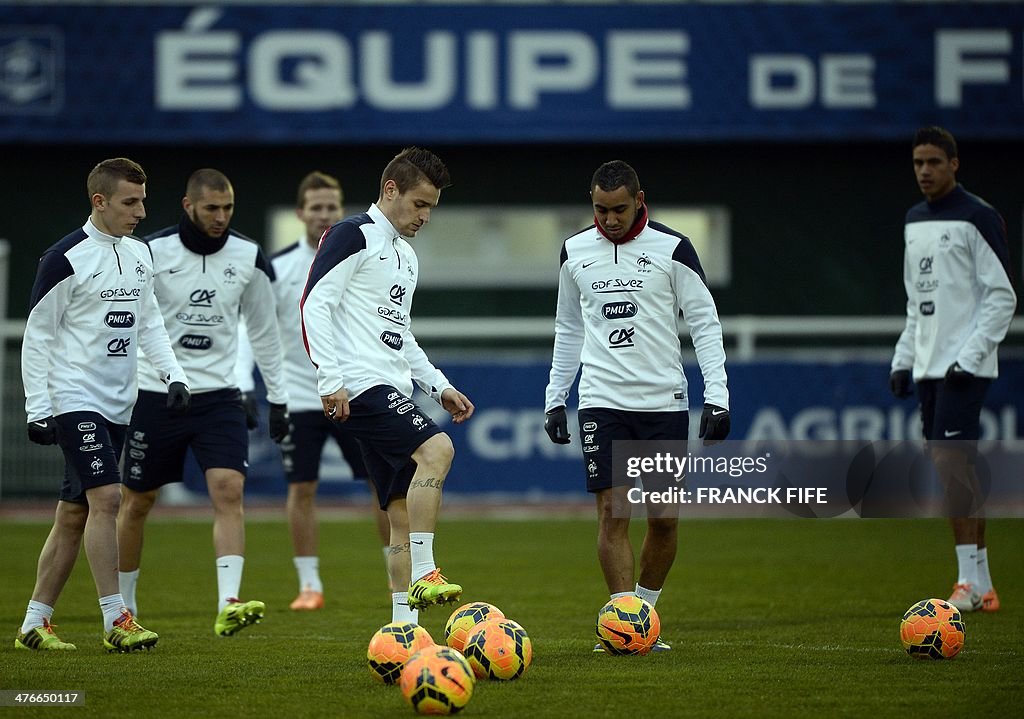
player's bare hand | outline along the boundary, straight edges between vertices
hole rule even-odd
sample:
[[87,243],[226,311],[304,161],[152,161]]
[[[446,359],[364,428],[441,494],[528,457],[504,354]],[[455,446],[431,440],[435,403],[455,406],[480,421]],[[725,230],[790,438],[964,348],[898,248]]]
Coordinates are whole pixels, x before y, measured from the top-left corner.
[[457,390],[451,387],[444,390],[441,396],[441,402],[443,407],[452,417],[454,423],[459,424],[463,423],[471,417],[475,409],[473,403],[463,394]]
[[347,391],[344,386],[330,395],[325,396],[321,396],[321,400],[324,412],[327,417],[337,422],[344,422],[350,417],[350,408]]

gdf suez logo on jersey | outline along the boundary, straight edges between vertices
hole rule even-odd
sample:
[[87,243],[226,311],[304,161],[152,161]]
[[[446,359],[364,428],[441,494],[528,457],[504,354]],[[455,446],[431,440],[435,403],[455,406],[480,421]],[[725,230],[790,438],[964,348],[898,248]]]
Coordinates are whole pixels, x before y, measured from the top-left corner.
[[114,338],[107,343],[107,357],[127,357],[131,339],[129,338]]
[[635,333],[635,327],[615,329],[608,335],[609,349],[630,348],[634,348],[633,338]]
[[395,284],[390,288],[389,295],[391,301],[398,305],[402,305],[406,292],[406,288],[397,284]]
[[212,308],[212,302],[216,295],[216,290],[197,289],[190,294],[190,306]]

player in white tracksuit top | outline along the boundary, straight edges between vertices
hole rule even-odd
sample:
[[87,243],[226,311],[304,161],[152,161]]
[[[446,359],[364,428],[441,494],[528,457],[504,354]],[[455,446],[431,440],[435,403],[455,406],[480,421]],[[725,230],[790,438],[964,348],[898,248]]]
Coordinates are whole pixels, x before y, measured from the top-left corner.
[[257,244],[229,229],[235,197],[229,180],[216,169],[197,170],[189,179],[183,205],[185,213],[178,224],[147,237],[156,273],[156,294],[176,356],[190,374],[193,399],[188,417],[173,418],[160,410],[160,390],[146,379],[147,358],[140,356],[140,394],[129,429],[125,487],[118,528],[122,592],[132,608],[141,558],[144,523],[162,485],[182,481],[185,458],[189,449],[203,470],[214,511],[214,537],[220,615],[215,623],[216,634],[231,634],[262,617],[262,602],[241,602],[238,598],[244,551],[242,500],[249,442],[245,413],[236,383],[235,370],[239,317],[246,317],[255,354],[266,381],[271,407],[269,434],[278,442],[288,433],[286,394],[283,385],[281,352],[271,287],[272,268]]
[[[583,370],[579,385],[579,416],[588,491],[597,494],[599,559],[611,597],[633,592],[654,605],[676,555],[678,514],[660,505],[649,508],[648,530],[640,557],[639,578],[635,585],[626,486],[612,486],[612,443],[618,440],[686,440],[688,435],[688,399],[679,338],[680,320],[688,328],[705,384],[701,434],[707,444],[725,439],[729,430],[729,401],[721,325],[697,255],[687,237],[649,219],[636,172],[626,162],[612,161],[599,167],[590,184],[596,224],[567,239],[562,248],[552,365],[545,395],[545,429],[554,443],[569,443],[565,403],[582,361]],[[659,638],[656,649],[671,648]]]
[[[305,227],[302,236],[295,242],[274,255],[271,260],[276,279],[272,286],[275,293],[277,317],[284,357],[284,376],[289,399],[290,432],[281,443],[281,455],[287,486],[286,512],[294,551],[293,561],[299,578],[299,594],[289,607],[294,610],[318,610],[324,605],[323,583],[319,573],[318,532],[315,501],[320,477],[321,456],[328,439],[333,438],[356,479],[365,481],[368,477],[360,445],[343,423],[334,422],[324,415],[317,388],[316,370],[306,352],[302,337],[299,304],[321,236],[344,216],[342,188],[337,178],[315,170],[304,177],[298,186],[296,214]],[[240,333],[237,371],[239,386],[244,394],[251,429],[258,425],[253,373],[253,354],[243,321]],[[374,499],[373,510],[386,561],[390,553],[390,529],[387,516]]]
[[104,618],[104,647],[109,651],[126,651],[151,647],[159,637],[136,624],[118,589],[115,523],[120,493],[119,462],[131,409],[137,394],[136,371],[138,347],[144,347],[152,358],[153,381],[169,384],[163,410],[183,411],[189,403],[186,377],[173,354],[153,292],[154,270],[143,242],[129,235],[145,216],[145,173],[138,164],[123,157],[100,162],[91,172],[87,182],[92,210],[89,221],[44,252],[38,267],[22,349],[22,367],[30,441],[40,444],[60,444],[65,458],[65,471],[54,524],[39,558],[35,588],[14,647],[31,650],[72,650],[76,647],[57,638],[50,624],[53,608],[73,568],[83,541]]
[[962,611],[998,611],[1000,604],[989,573],[984,520],[980,505],[982,496],[974,466],[976,443],[980,435],[980,413],[989,386],[998,373],[997,347],[1006,334],[1015,311],[1016,297],[1011,281],[1005,223],[995,208],[957,184],[958,152],[954,136],[940,127],[919,129],[913,141],[913,160],[917,182],[926,199],[907,211],[905,227],[904,283],[907,296],[905,328],[897,342],[891,367],[890,389],[897,398],[911,397],[916,382],[925,437],[939,477],[945,488],[946,511],[952,522],[959,573],[949,600]]
[[417,608],[457,600],[463,588],[446,580],[434,562],[433,539],[443,485],[454,454],[451,441],[411,399],[414,380],[460,424],[471,417],[474,405],[429,361],[411,331],[410,308],[418,277],[418,262],[408,239],[415,236],[439,201],[441,189],[449,184],[449,173],[440,159],[426,149],[406,148],[389,163],[382,175],[378,200],[365,213],[346,218],[325,233],[310,271],[301,306],[303,332],[309,356],[316,368],[323,413],[346,425],[362,444],[368,471],[382,508],[387,511],[391,526],[391,587],[409,587],[409,592],[393,592],[392,621],[418,621]]

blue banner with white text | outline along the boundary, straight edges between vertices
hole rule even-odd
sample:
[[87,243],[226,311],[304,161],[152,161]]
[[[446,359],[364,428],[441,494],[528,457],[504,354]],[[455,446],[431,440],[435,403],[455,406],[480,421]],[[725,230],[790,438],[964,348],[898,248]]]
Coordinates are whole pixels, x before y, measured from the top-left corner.
[[[549,365],[543,362],[480,362],[439,362],[449,379],[475,403],[476,413],[465,425],[452,425],[447,414],[430,399],[418,394],[417,401],[451,437],[455,446],[455,461],[445,486],[446,496],[487,497],[514,496],[518,501],[585,495],[585,469],[575,414],[570,417],[571,445],[553,445],[543,430],[543,400]],[[732,427],[730,440],[756,440],[766,442],[825,442],[837,440],[897,441],[920,439],[920,417],[916,400],[895,400],[888,391],[888,364],[883,362],[822,362],[776,361],[728,364]],[[1003,449],[1024,453],[1024,359],[1003,360],[999,378],[991,385],[981,417],[982,452],[995,442]],[[260,430],[251,434],[250,471],[246,491],[251,494],[284,494],[285,488],[278,448],[265,435],[265,420]],[[354,482],[336,446],[328,442],[322,467],[321,495],[367,494],[362,482]],[[687,367],[691,408],[690,437],[696,439],[702,404],[702,382],[696,367]],[[196,475],[186,482],[190,489],[206,491]]]
[[942,124],[963,138],[1020,139],[1024,136],[1024,3],[679,4],[539,5],[210,5],[206,6],[46,4],[0,6],[0,142],[257,143],[520,142],[903,139],[921,124]]

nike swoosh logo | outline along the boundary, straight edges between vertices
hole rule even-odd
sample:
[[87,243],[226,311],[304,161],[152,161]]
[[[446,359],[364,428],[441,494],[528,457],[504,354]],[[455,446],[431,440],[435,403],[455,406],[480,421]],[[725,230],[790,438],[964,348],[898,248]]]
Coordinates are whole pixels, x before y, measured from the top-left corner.
[[45,428],[48,426],[46,422],[40,422],[36,421],[32,423],[40,427]]
[[230,566],[228,565],[217,565],[218,568],[227,568]]
[[944,436],[947,438],[953,437],[958,435],[962,433],[961,429],[956,431],[944,431]]
[[96,278],[97,277],[103,273],[103,271],[102,271],[92,274],[92,278]]
[[594,264],[595,264],[596,261],[590,261],[592,262],[582,264],[582,269],[585,269]]
[[728,412],[728,410],[723,409],[719,410],[713,410],[711,413],[712,416],[718,416],[729,413]]
[[383,256],[379,256],[378,259],[382,261],[385,261],[389,259],[388,257]]
[[178,269],[173,269],[169,270],[168,274],[174,274],[184,270],[182,269],[184,268],[176,268]]
[[422,541],[419,541],[411,540],[413,544],[421,545],[425,542]]

